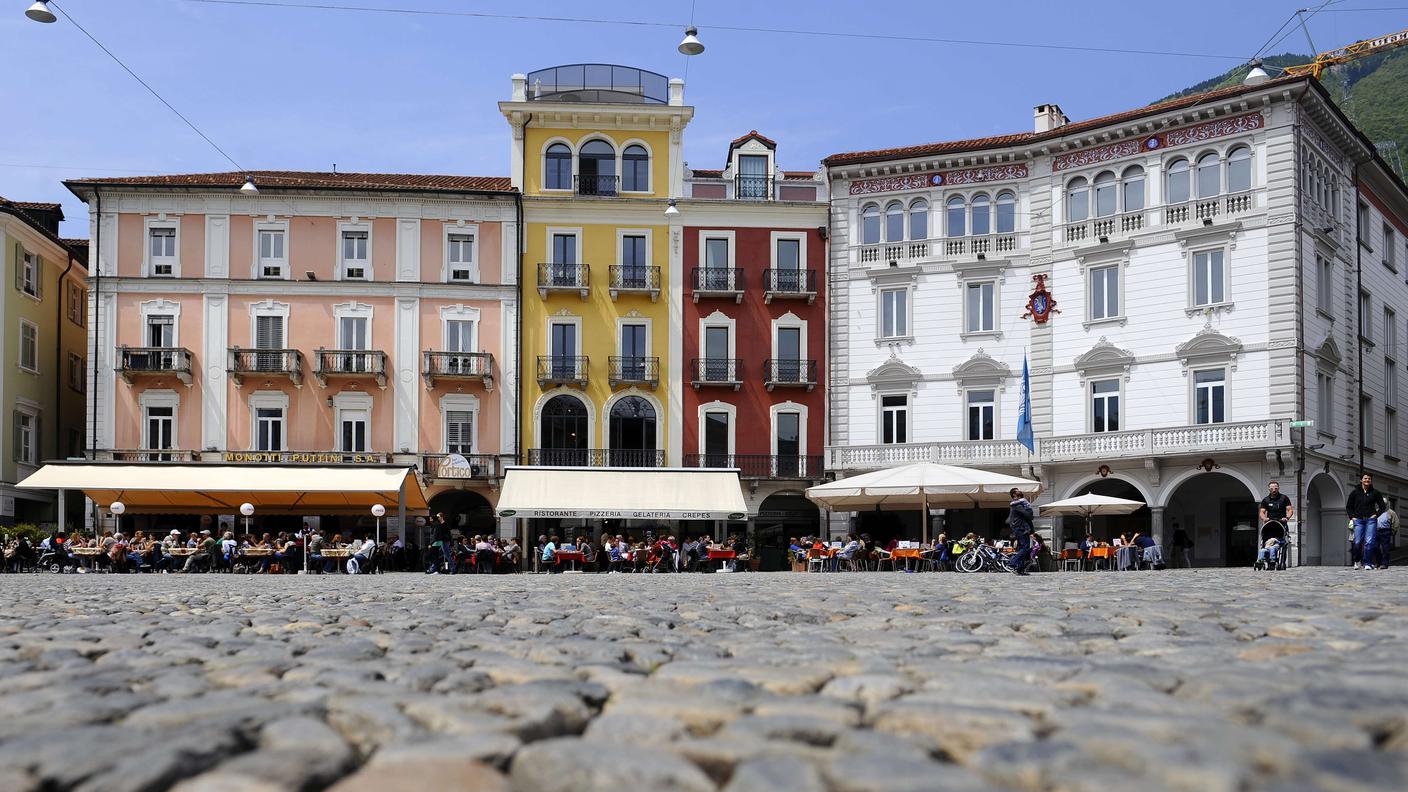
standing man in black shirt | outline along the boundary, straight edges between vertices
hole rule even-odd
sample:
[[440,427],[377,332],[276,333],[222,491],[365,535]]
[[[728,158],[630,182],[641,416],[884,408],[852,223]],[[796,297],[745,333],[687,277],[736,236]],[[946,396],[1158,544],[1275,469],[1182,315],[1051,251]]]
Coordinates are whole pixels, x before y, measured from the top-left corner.
[[1377,518],[1384,511],[1386,504],[1382,495],[1373,487],[1372,476],[1365,472],[1361,477],[1360,486],[1351,491],[1347,499],[1346,512],[1352,521],[1351,558],[1355,569],[1372,569]]

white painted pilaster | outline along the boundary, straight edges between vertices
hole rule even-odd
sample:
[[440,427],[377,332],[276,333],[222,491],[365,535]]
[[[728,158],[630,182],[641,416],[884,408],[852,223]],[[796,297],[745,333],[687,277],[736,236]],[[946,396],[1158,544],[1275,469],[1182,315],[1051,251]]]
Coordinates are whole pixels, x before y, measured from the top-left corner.
[[419,400],[418,363],[420,358],[419,321],[419,297],[396,297],[395,336],[395,375],[392,387],[395,416],[393,450],[400,453],[418,453]]
[[205,217],[205,278],[229,278],[230,223],[228,215],[216,215],[212,214]]
[[396,256],[396,272],[395,279],[400,282],[419,282],[421,262],[420,227],[420,218],[398,218],[397,223]]
[[[202,372],[201,396],[202,422],[201,449],[224,449],[228,447],[228,390],[225,367],[227,356],[229,315],[227,295],[207,293],[203,297],[203,350],[201,359],[205,366]],[[207,255],[210,251],[208,242]]]
[[502,342],[496,354],[496,389],[498,393],[500,416],[500,454],[514,454],[518,452],[516,441],[516,431],[519,418],[516,398],[518,373],[516,352],[518,348],[517,319],[518,304],[515,299],[510,297],[501,302],[501,334]]
[[668,432],[666,440],[667,465],[683,466],[683,398],[683,298],[682,223],[677,218],[672,218],[669,231],[668,288],[665,300],[668,307],[668,339],[669,356],[667,378],[667,403],[666,407]]

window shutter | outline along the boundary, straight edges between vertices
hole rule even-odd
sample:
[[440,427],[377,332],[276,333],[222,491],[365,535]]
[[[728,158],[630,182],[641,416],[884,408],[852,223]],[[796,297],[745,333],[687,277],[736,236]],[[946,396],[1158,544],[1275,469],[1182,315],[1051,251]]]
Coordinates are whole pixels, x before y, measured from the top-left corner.
[[283,327],[283,316],[259,316],[256,321],[256,332],[255,347],[262,349],[277,349],[282,347]]
[[447,451],[454,453],[468,453],[472,446],[472,412],[460,410],[448,410],[446,414],[446,435],[445,439]]
[[42,417],[37,415],[32,418],[31,445],[31,451],[30,458],[26,461],[36,465],[43,456],[41,449],[42,428],[41,423]]
[[17,462],[21,460],[21,436],[20,413],[17,409],[12,415],[12,459]]
[[44,260],[42,256],[34,256],[35,263],[34,284],[36,298],[43,300],[43,295],[44,265]]
[[19,291],[24,291],[24,249],[21,244],[16,243],[14,248],[15,254],[15,289]]

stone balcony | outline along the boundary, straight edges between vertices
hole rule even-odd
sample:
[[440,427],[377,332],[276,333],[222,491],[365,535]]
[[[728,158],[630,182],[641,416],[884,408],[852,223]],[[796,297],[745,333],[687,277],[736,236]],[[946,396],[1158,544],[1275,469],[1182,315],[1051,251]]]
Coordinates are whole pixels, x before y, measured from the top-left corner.
[[1164,456],[1206,454],[1291,447],[1290,419],[1272,419],[1253,422],[1216,424],[1035,438],[1035,451],[1030,453],[1017,440],[965,441],[827,447],[826,468],[835,471],[864,471],[920,462],[930,462],[981,467],[1048,463],[1087,460],[1097,461]]

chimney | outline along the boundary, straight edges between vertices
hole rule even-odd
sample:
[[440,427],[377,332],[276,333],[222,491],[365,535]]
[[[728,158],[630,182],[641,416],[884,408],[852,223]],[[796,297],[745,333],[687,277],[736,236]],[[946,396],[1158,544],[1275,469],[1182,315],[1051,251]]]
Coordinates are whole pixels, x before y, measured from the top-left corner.
[[1036,133],[1042,133],[1065,126],[1069,121],[1057,104],[1043,104],[1034,107],[1034,129]]
[[518,102],[522,102],[528,100],[527,89],[527,75],[520,73],[516,73],[511,76],[512,89],[511,94],[511,101]]

